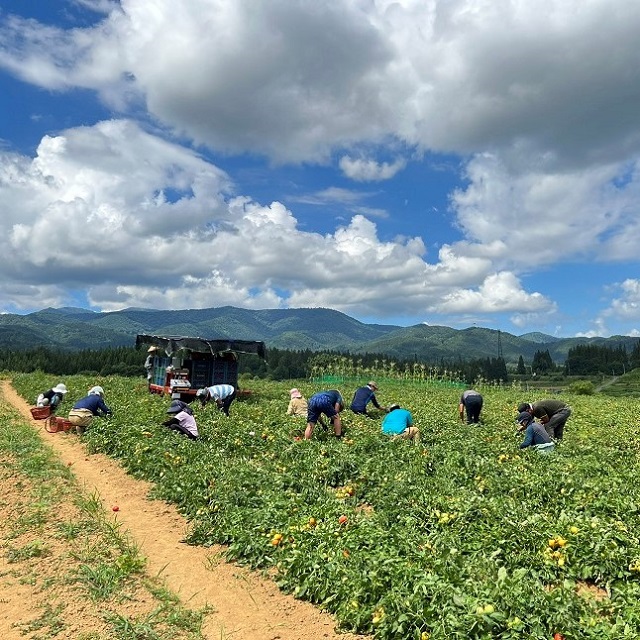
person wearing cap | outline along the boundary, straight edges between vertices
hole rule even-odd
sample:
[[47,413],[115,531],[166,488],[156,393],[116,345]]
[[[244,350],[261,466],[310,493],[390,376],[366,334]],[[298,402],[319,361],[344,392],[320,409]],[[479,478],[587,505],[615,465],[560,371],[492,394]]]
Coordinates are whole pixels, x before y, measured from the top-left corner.
[[231,404],[236,397],[237,393],[234,386],[227,384],[220,384],[200,389],[196,392],[196,397],[200,400],[203,407],[210,401],[214,401],[219,409],[224,412],[226,416],[229,416],[229,409]]
[[390,406],[387,413],[382,422],[382,433],[392,436],[393,439],[407,439],[412,441],[418,443],[420,439],[420,432],[414,425],[411,413],[407,410],[402,408],[397,403]]
[[76,427],[76,432],[80,435],[84,433],[86,429],[92,422],[95,416],[104,417],[112,415],[112,411],[106,404],[104,400],[104,392],[101,387],[94,387],[87,396],[77,401],[69,413],[68,418],[69,422]]
[[146,370],[147,374],[147,381],[148,385],[150,387],[153,376],[154,362],[154,358],[157,353],[158,348],[154,346],[150,346],[147,352],[148,354],[145,361],[144,366]]
[[56,386],[38,395],[36,402],[36,407],[43,407],[50,406],[51,412],[55,412],[58,406],[62,401],[68,390],[64,383],[58,383]]
[[173,400],[170,406],[167,410],[167,414],[172,416],[162,424],[170,429],[181,433],[191,439],[194,440],[199,438],[199,433],[196,421],[190,408],[187,404],[179,400]]
[[191,415],[195,415],[194,414],[193,410],[189,404],[181,400],[177,399],[173,399],[171,404],[174,406],[178,407],[183,411]]
[[548,452],[554,448],[554,443],[541,423],[536,422],[534,417],[529,411],[523,411],[518,416],[516,421],[519,426],[518,432],[526,432],[523,442],[519,445],[522,450],[529,447],[534,447],[542,452]]
[[319,392],[311,396],[308,402],[307,421],[307,425],[304,436],[305,439],[311,439],[315,426],[318,421],[322,422],[322,414],[326,415],[333,425],[335,436],[338,438],[342,437],[342,425],[339,414],[344,408],[344,401],[339,391],[335,390],[328,390]]
[[308,408],[308,403],[301,392],[296,388],[290,390],[290,400],[286,414],[296,417],[303,417],[307,416]]
[[355,392],[351,403],[350,408],[354,413],[361,414],[370,417],[367,411],[367,405],[371,402],[378,410],[382,409],[374,393],[379,389],[375,381],[370,381],[365,386],[358,388]]
[[467,388],[462,394],[460,399],[458,408],[460,420],[464,422],[466,411],[466,420],[467,424],[478,424],[480,421],[480,415],[483,405],[483,398],[481,394],[472,388]]
[[530,413],[534,418],[537,418],[544,427],[549,437],[559,441],[563,439],[563,434],[565,425],[572,412],[571,407],[561,400],[551,398],[537,401],[532,404],[528,403],[521,403],[518,407],[519,414],[526,412]]

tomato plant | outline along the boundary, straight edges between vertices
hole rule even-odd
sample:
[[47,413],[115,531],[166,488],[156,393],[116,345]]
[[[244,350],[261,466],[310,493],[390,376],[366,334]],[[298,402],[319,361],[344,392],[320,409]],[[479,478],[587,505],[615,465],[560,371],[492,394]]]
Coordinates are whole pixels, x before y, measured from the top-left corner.
[[[461,425],[457,415],[458,390],[389,381],[378,394],[382,402],[397,400],[410,409],[423,437],[420,444],[391,440],[381,433],[380,421],[343,412],[344,437],[340,440],[318,426],[311,441],[300,439],[305,420],[285,415],[291,383],[251,381],[252,395],[235,402],[230,419],[209,407],[193,406],[202,438],[193,442],[161,426],[169,400],[147,394],[146,385],[122,378],[92,379],[75,376],[65,381],[70,390],[65,402],[68,407],[96,382],[105,388],[114,417],[95,420],[83,437],[88,447],[119,459],[133,475],[153,482],[153,496],[174,502],[192,523],[191,543],[225,545],[229,559],[255,567],[271,568],[281,589],[333,611],[342,627],[387,640],[522,638],[548,640],[560,632],[565,639],[640,637],[640,618],[637,605],[640,593],[640,487],[636,476],[640,449],[635,400],[566,395],[573,409],[563,441],[549,457],[520,448],[513,421],[518,403],[529,398],[517,388],[486,389],[482,425]],[[50,382],[41,373],[14,375],[14,383],[25,398],[32,398]],[[315,391],[303,380],[295,383],[307,397]],[[347,398],[354,388],[340,389]]]

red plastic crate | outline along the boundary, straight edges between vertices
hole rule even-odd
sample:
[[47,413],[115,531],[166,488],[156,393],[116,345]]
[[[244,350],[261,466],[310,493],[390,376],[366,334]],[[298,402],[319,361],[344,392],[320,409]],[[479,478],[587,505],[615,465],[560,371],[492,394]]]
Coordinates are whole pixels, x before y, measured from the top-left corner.
[[44,407],[34,407],[30,409],[33,419],[38,420],[45,419],[49,417],[51,413],[51,409],[48,405]]

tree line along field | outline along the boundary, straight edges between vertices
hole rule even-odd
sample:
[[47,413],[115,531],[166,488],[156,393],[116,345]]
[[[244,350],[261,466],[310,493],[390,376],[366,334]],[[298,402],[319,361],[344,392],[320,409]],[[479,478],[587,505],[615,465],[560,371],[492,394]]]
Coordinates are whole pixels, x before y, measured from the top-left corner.
[[[192,523],[191,544],[225,544],[229,559],[268,571],[282,589],[333,612],[341,627],[387,640],[516,639],[550,640],[554,637],[614,639],[640,638],[640,497],[637,401],[623,398],[561,395],[574,408],[562,443],[550,457],[519,448],[514,422],[518,402],[540,399],[517,388],[481,388],[485,399],[481,426],[468,426],[458,421],[458,389],[379,380],[378,398],[384,406],[397,401],[410,410],[423,436],[420,445],[390,440],[380,433],[380,422],[344,411],[345,436],[339,441],[317,426],[312,442],[300,439],[306,420],[285,416],[291,383],[250,381],[251,394],[232,404],[230,419],[211,406],[194,406],[202,440],[193,442],[161,426],[170,399],[148,394],[143,379],[65,377],[69,391],[60,415],[94,383],[103,386],[114,417],[95,420],[83,438],[90,450],[114,456],[133,475],[153,482],[153,497],[175,503]],[[29,401],[58,381],[41,373],[12,375],[15,388]],[[308,398],[317,389],[302,380],[297,385]],[[355,389],[353,385],[340,388],[347,401]]]

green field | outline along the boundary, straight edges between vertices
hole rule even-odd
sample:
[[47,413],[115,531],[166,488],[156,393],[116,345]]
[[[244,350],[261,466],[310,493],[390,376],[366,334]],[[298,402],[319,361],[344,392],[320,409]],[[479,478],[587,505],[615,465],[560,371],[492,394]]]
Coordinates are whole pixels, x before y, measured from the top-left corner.
[[[520,638],[550,640],[556,632],[567,638],[640,638],[640,498],[637,400],[601,396],[561,396],[574,408],[563,442],[550,457],[519,449],[513,421],[518,402],[539,399],[516,388],[486,388],[482,426],[463,426],[456,417],[459,390],[383,381],[378,397],[384,405],[396,401],[411,410],[423,437],[420,445],[390,441],[380,433],[379,422],[344,412],[345,437],[338,441],[318,427],[312,441],[299,440],[305,421],[285,416],[290,383],[251,381],[251,395],[233,404],[229,419],[212,407],[194,407],[203,439],[193,442],[160,426],[169,400],[147,394],[145,383],[119,377],[100,380],[72,376],[64,381],[71,390],[65,402],[67,408],[93,384],[102,384],[115,415],[95,422],[84,437],[89,448],[118,458],[133,475],[154,482],[154,497],[174,502],[193,523],[192,544],[226,544],[229,558],[267,571],[284,590],[333,611],[343,628],[395,640]],[[15,387],[29,400],[56,381],[39,374],[13,376]],[[302,380],[296,384],[308,398],[314,390]],[[340,388],[349,399],[353,385]]]

